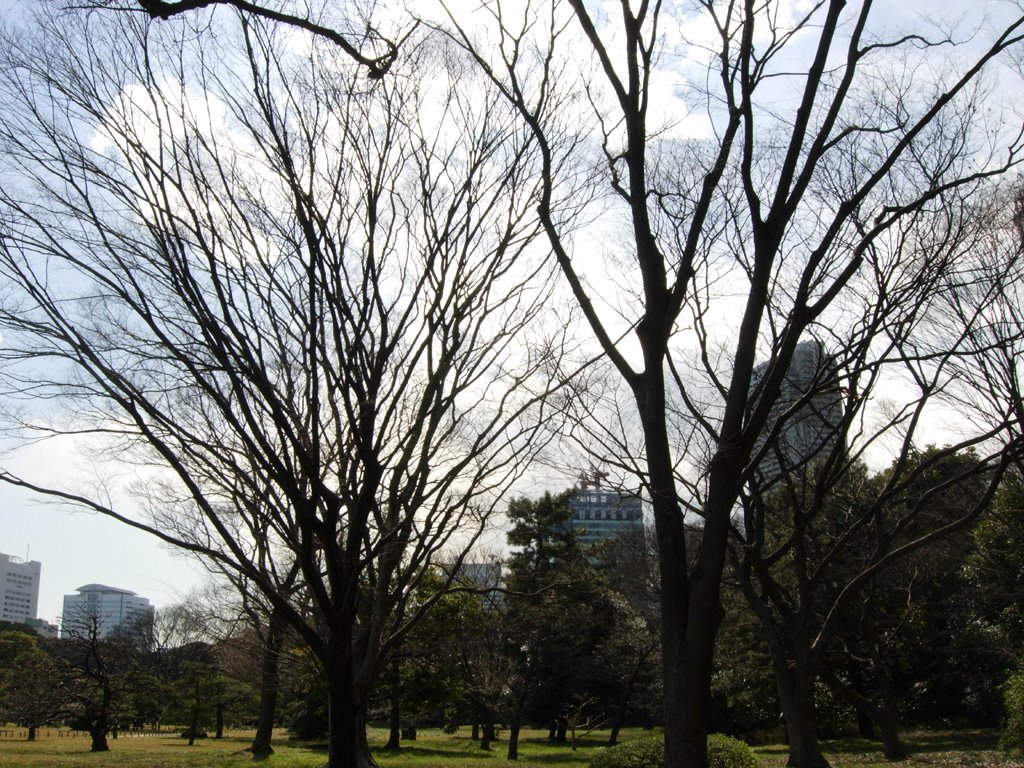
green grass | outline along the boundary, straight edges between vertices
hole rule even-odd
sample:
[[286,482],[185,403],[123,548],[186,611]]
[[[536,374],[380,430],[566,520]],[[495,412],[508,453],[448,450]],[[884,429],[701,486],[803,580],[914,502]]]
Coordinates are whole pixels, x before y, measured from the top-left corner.
[[[896,766],[911,768],[1024,768],[1024,755],[1009,755],[997,749],[999,734],[993,731],[902,732],[901,737],[910,754],[909,760],[897,763],[890,762],[884,759],[880,743],[858,738],[835,739],[824,742],[824,751],[834,768],[892,768]],[[784,745],[768,745],[754,748],[765,768],[781,768],[786,765],[788,751]]]
[[[58,737],[55,730],[42,729],[42,734],[35,743],[0,737],[0,766],[26,768],[219,768],[254,765],[252,755],[244,751],[251,742],[252,734],[232,734],[221,740],[209,739],[197,740],[193,747],[187,747],[187,740],[171,735],[157,735],[108,739],[111,751],[104,753],[89,752],[90,740],[84,735]],[[262,764],[270,768],[310,768],[323,765],[326,760],[324,749],[282,741],[274,743],[275,755]]]
[[[244,751],[251,739],[251,733],[231,733],[224,740],[204,739],[189,748],[184,740],[171,735],[110,739],[111,752],[90,754],[88,737],[59,737],[54,729],[44,729],[35,744],[24,741],[22,729],[14,729],[14,736],[0,736],[0,767],[37,768],[223,768],[253,765],[252,755]],[[389,753],[380,748],[387,735],[381,730],[371,730],[370,738],[382,768],[501,768],[508,765],[505,759],[507,743],[502,737],[489,752],[480,750],[478,744],[470,741],[468,728],[450,736],[433,729],[422,729],[416,742],[404,742],[399,753]],[[991,732],[910,733],[905,740],[912,757],[900,765],[909,768],[1024,768],[1024,755],[1006,755],[997,749],[998,734]],[[517,768],[587,768],[593,750],[603,744],[607,734],[596,733],[580,740],[578,752],[573,752],[568,745],[549,744],[544,731],[524,731]],[[883,760],[878,743],[855,739],[825,741],[825,751],[835,768],[891,768],[892,764]],[[327,761],[325,744],[294,743],[283,738],[274,742],[275,754],[260,764],[261,768],[319,768]],[[786,748],[781,745],[769,745],[755,748],[765,768],[782,768],[786,761]],[[637,736],[641,731],[626,731],[622,737]]]

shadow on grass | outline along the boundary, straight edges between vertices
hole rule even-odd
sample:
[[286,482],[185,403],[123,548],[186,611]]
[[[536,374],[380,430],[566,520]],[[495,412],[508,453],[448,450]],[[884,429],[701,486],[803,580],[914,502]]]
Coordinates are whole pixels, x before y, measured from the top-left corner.
[[[478,742],[466,738],[455,738],[452,746],[425,744],[415,746],[403,744],[399,751],[373,748],[374,756],[386,763],[405,762],[426,765],[500,760],[505,765],[508,745],[507,738],[495,741],[490,750],[480,750]],[[581,739],[577,741],[578,751],[573,751],[570,744],[553,742],[545,738],[526,738],[519,741],[519,763],[525,765],[543,765],[547,766],[578,765],[589,763],[595,747],[605,746],[606,738]]]
[[[910,754],[937,752],[968,752],[996,750],[1000,736],[996,731],[978,730],[964,730],[960,731],[910,731],[901,733],[899,737]],[[839,754],[882,754],[882,742],[861,738],[849,737],[838,739],[829,739],[822,742],[824,751]]]
[[[979,729],[952,731],[908,731],[900,734],[902,743],[910,755],[926,755],[965,754],[990,752],[998,750],[999,732]],[[842,758],[857,757],[865,758],[884,764],[882,741],[856,737],[845,737],[821,740],[822,751],[827,755],[834,755]],[[757,754],[767,757],[785,757],[789,748],[782,743],[754,747]]]
[[495,749],[490,751],[475,749],[450,749],[427,747],[415,747],[403,745],[399,750],[372,749],[374,757],[431,758],[457,760],[491,760],[499,750]]
[[974,730],[923,732],[911,732],[906,735],[906,740],[910,745],[921,748],[925,751],[952,751],[997,750],[1000,734],[994,730]]

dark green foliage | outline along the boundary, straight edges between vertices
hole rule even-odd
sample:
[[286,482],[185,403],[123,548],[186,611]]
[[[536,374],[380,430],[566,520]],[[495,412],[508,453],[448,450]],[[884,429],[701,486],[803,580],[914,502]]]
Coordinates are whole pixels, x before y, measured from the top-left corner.
[[324,738],[328,733],[328,695],[326,683],[315,662],[305,650],[299,653],[301,665],[300,681],[294,698],[283,707],[284,720],[290,731],[293,738],[300,740],[312,740]]
[[[616,746],[600,750],[591,763],[591,768],[661,768],[664,762],[664,741],[662,736],[658,735],[629,741]],[[708,738],[709,768],[759,768],[760,764],[752,749],[742,741],[722,734],[710,734]]]
[[1008,751],[1024,751],[1024,671],[1020,671],[1010,677],[1005,686],[1004,693],[1004,701],[1006,712],[1006,723],[1000,743],[1001,747]]
[[1002,653],[1011,665],[1024,642],[1024,478],[1019,471],[1010,473],[1004,479],[994,505],[993,514],[977,526],[973,533],[974,551],[966,563],[964,574],[969,584],[972,611],[978,624],[984,627],[997,651]]
[[510,524],[508,535],[508,544],[518,549],[508,558],[508,566],[511,572],[510,583],[514,589],[534,588],[566,561],[579,561],[582,556],[574,533],[567,523],[573,513],[569,502],[575,490],[571,489],[556,495],[546,492],[543,497],[535,500],[523,497],[511,500],[507,513]]
[[709,715],[709,727],[716,730],[727,731],[754,743],[782,739],[778,694],[763,630],[738,590],[726,587],[721,591],[725,615],[716,646],[715,670],[712,680],[712,709]]
[[38,727],[57,722],[69,712],[70,682],[54,658],[39,648],[34,648],[18,655],[9,668],[0,669],[0,720],[16,723],[29,729],[28,738],[32,740]]

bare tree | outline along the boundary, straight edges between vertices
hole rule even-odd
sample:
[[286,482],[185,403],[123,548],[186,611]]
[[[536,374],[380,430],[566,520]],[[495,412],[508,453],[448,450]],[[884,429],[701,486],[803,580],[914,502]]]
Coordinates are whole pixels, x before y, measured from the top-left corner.
[[[243,575],[286,620],[321,663],[329,691],[330,766],[370,765],[364,726],[366,700],[383,655],[432,604],[423,598],[410,613],[400,609],[440,551],[456,563],[477,538],[501,495],[542,445],[559,343],[538,316],[549,287],[542,253],[532,252],[534,185],[526,163],[533,138],[453,50],[423,35],[385,78],[367,82],[360,67],[334,46],[244,15],[234,33],[203,14],[151,25],[140,15],[81,13],[41,21],[4,37],[0,157],[6,182],[0,194],[0,273],[5,284],[0,312],[4,391],[25,401],[20,417],[28,436],[88,434],[158,493],[160,504],[136,515],[129,503],[132,486],[74,487],[3,473],[3,480],[124,521]],[[295,604],[286,583],[295,563],[310,610]],[[43,403],[64,406],[56,415],[40,412]]]
[[[1022,40],[1024,18],[1012,3],[994,16],[984,35],[916,26],[889,32],[875,3],[826,0],[799,6],[780,2],[620,2],[615,15],[581,0],[513,4],[490,0],[471,16],[454,3],[445,22],[529,126],[537,141],[544,184],[537,211],[559,265],[607,360],[623,382],[625,401],[612,389],[605,394],[617,403],[630,401],[634,417],[588,419],[610,454],[604,464],[628,466],[631,449],[653,509],[660,559],[666,767],[706,766],[706,726],[715,635],[722,616],[719,590],[733,518],[742,491],[765,457],[778,451],[795,411],[779,404],[795,351],[801,341],[877,333],[883,348],[889,324],[860,323],[864,308],[880,305],[907,318],[906,308],[921,300],[919,253],[899,248],[903,231],[933,232],[938,251],[948,253],[965,200],[989,179],[1017,165],[1021,153],[1020,134],[985,115],[981,77]],[[578,212],[580,186],[603,204],[602,221],[621,221],[623,233],[611,245],[569,236],[564,217]],[[996,463],[1004,462],[1016,437],[1005,421],[986,435],[1001,446]],[[702,526],[699,549],[688,548],[687,516]],[[637,423],[637,442],[615,442],[614,430]],[[931,371],[926,357],[913,350],[909,356]],[[928,262],[939,272],[947,262],[938,257]]]
[[[737,526],[736,566],[742,588],[766,633],[789,737],[790,765],[828,766],[817,742],[814,725],[814,688],[826,654],[834,651],[844,618],[885,570],[974,523],[987,510],[1003,476],[1022,451],[1019,374],[1024,328],[1005,321],[1005,304],[1017,305],[1024,264],[1013,221],[1012,198],[1001,197],[945,210],[943,219],[927,213],[905,222],[884,247],[874,246],[862,276],[877,286],[846,339],[834,334],[821,344],[817,369],[790,376],[790,397],[775,410],[771,430],[781,436],[798,424],[821,439],[804,442],[804,450],[761,451],[762,462],[742,496],[743,518]],[[888,758],[906,757],[896,730],[894,702],[890,697],[888,712],[861,697],[883,738]],[[944,435],[955,442],[923,450],[936,420],[946,420]],[[901,394],[882,414],[872,401],[897,387]],[[873,457],[890,459],[886,471],[872,474],[863,464]]]

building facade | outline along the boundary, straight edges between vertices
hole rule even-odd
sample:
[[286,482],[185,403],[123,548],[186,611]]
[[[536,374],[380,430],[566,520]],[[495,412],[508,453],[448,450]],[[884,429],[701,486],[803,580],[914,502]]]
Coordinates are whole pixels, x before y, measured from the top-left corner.
[[43,619],[37,618],[30,618],[23,622],[30,627],[40,636],[49,639],[57,639],[59,636],[59,627]]
[[64,595],[61,628],[61,637],[73,637],[89,630],[95,625],[98,637],[102,638],[107,637],[119,627],[134,618],[147,615],[152,618],[155,612],[148,599],[140,596],[131,591],[99,584],[88,584],[77,588],[78,595]]
[[40,561],[28,561],[12,556],[0,553],[0,590],[2,590],[2,602],[0,602],[0,620],[24,623],[28,620],[36,618],[40,585],[41,565]]
[[[764,450],[766,435],[774,430],[779,419],[785,419],[777,431],[777,438],[764,454],[758,465],[757,476],[762,489],[769,487],[786,475],[805,468],[816,458],[827,456],[836,446],[843,409],[835,359],[826,353],[819,341],[812,340],[799,343],[795,348],[790,367],[783,381],[779,396],[770,413],[764,434],[755,447],[756,452]],[[754,368],[752,379],[752,391],[756,391],[769,368],[768,362]]]
[[581,545],[588,546],[617,538],[630,531],[643,530],[643,514],[641,498],[636,494],[602,487],[603,473],[593,470],[588,474],[581,475],[577,491],[570,500],[572,515],[568,522],[571,530],[576,531]]

